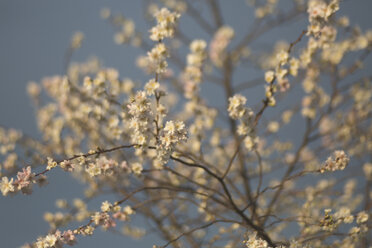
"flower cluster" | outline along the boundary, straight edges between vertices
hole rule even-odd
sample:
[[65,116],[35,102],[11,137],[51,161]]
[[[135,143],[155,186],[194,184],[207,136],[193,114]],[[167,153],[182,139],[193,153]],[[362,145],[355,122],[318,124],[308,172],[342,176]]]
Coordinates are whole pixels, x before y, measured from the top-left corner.
[[165,38],[173,37],[175,30],[175,26],[180,16],[181,15],[175,12],[171,12],[167,9],[166,8],[162,8],[162,9],[155,13],[155,16],[157,21],[157,25],[153,27],[150,31],[151,33],[150,38],[154,41],[160,41],[164,39]]
[[[336,40],[337,30],[329,23],[329,19],[339,8],[339,0],[333,0],[328,4],[321,0],[311,0],[308,4],[308,8],[309,20],[310,24],[307,30],[307,35],[311,36],[309,39],[307,47],[303,51],[300,57],[301,59],[302,66],[305,67],[312,61],[312,57],[319,48],[325,48],[325,51],[333,51],[332,53],[328,53],[328,59],[335,59],[340,56],[344,52],[340,52],[345,48],[341,48],[346,45],[345,43],[341,46],[336,46],[339,47],[335,50],[336,47],[332,43]],[[341,49],[341,51],[336,53],[335,52]]]
[[34,178],[35,174],[31,172],[31,168],[32,167],[28,166],[26,168],[22,168],[22,171],[18,172],[17,174],[17,178],[14,182],[14,180],[15,179],[11,178],[10,181],[8,177],[2,177],[2,179],[0,183],[0,189],[3,195],[5,196],[11,192],[22,191],[22,193],[26,194],[30,194],[32,191],[32,185],[35,181]]
[[17,164],[18,156],[15,150],[17,142],[19,142],[22,137],[22,134],[14,129],[7,129],[0,127],[0,156],[3,156],[3,161],[1,161],[0,166],[0,177],[5,171],[9,172],[16,171],[17,169]]
[[51,158],[49,156],[47,159],[47,168],[45,169],[50,170],[54,168],[57,167],[58,163]]
[[[306,48],[302,50],[300,57],[300,66],[303,68],[307,68],[306,76],[303,82],[303,88],[308,95],[303,98],[302,105],[302,115],[311,119],[315,118],[317,111],[316,107],[323,107],[329,102],[330,98],[324,89],[315,84],[319,77],[319,67],[311,63],[317,51],[321,51],[322,61],[328,62],[331,64],[338,64],[342,59],[347,51],[357,50],[356,46],[351,44],[356,44],[356,42],[347,39],[340,42],[336,42],[337,29],[335,27],[335,23],[330,21],[330,17],[339,9],[339,0],[333,0],[328,3],[321,0],[313,0],[308,2],[308,7],[307,11],[309,15],[309,20],[310,24],[307,30],[307,35],[310,36]],[[363,39],[365,48],[368,44],[368,40],[364,37],[360,37],[359,40]]]
[[322,166],[320,170],[322,173],[326,171],[333,171],[340,170],[344,170],[348,164],[350,159],[349,158],[344,151],[340,150],[338,150],[334,152],[332,157],[328,157],[324,164]]
[[249,111],[245,106],[247,99],[243,96],[239,94],[237,94],[232,97],[229,98],[229,103],[228,108],[229,116],[233,119],[239,119],[241,118],[249,112]]
[[252,151],[252,150],[256,149],[259,143],[259,137],[256,136],[252,134],[245,137],[244,142],[245,147],[248,151]]
[[252,110],[249,108],[245,106],[246,102],[247,101],[245,97],[239,94],[237,94],[229,98],[228,112],[230,117],[233,119],[242,121],[238,127],[237,131],[239,135],[245,135],[251,132],[252,119],[254,114]]
[[129,104],[127,105],[129,114],[133,117],[130,120],[129,126],[133,131],[131,135],[132,137],[132,141],[136,144],[143,145],[149,142],[150,139],[153,116],[153,113],[150,107],[150,100],[148,99],[145,91],[138,91],[135,96],[131,98]]
[[149,53],[148,51],[147,58],[148,60],[151,68],[154,68],[155,72],[161,74],[159,73],[164,73],[166,70],[168,65],[166,59],[167,55],[168,57],[168,52],[166,47],[164,43],[158,43]]
[[207,44],[204,40],[194,40],[190,45],[191,53],[187,57],[187,65],[181,79],[185,80],[184,81],[184,85],[185,97],[189,99],[195,96],[199,89],[199,85],[202,79],[202,66],[206,58],[206,51],[205,51]]
[[107,201],[103,201],[101,205],[101,211],[99,212],[94,212],[91,216],[91,220],[94,225],[95,225],[94,228],[100,226],[105,230],[112,228],[116,226],[116,221],[114,220],[125,221],[129,220],[130,216],[131,215],[135,214],[135,211],[129,206],[127,206],[122,209],[120,205],[117,204],[119,203],[112,204]]
[[[322,226],[323,230],[332,231],[336,228],[336,223],[333,216],[330,214],[332,210],[330,209],[325,209],[324,212],[324,216],[322,220],[321,218],[320,225]],[[346,213],[346,216],[344,217],[348,217],[350,215]]]
[[115,160],[111,159],[108,159],[104,156],[102,156],[98,158],[97,157],[96,161],[88,163],[87,164],[85,168],[85,170],[89,175],[93,177],[96,176],[103,174],[104,175],[108,175],[113,173],[114,168],[118,166],[118,164]]
[[31,166],[27,166],[26,168],[22,168],[22,172],[18,172],[17,174],[17,178],[14,182],[15,189],[19,191],[20,190],[24,193],[31,193],[32,189],[31,188],[33,181],[34,183],[33,177],[34,179],[34,173],[31,172]]
[[272,63],[273,68],[274,66],[276,70],[269,70],[265,72],[264,78],[267,84],[265,87],[267,101],[269,106],[276,106],[276,101],[273,94],[277,91],[277,87],[274,85],[274,81],[277,80],[277,83],[281,92],[284,92],[288,90],[290,86],[288,75],[297,76],[300,62],[297,58],[291,57],[290,59],[289,49],[280,49],[276,54],[274,61],[276,61]]
[[356,220],[358,224],[366,223],[367,222],[369,218],[369,214],[365,211],[362,211],[358,213],[357,218]]
[[[129,220],[131,215],[135,214],[135,211],[129,206],[121,207],[117,201],[114,205],[107,201],[103,201],[101,205],[101,212],[93,212],[90,217],[91,221],[87,224],[81,227],[77,228],[73,230],[67,230],[62,233],[61,231],[57,230],[53,233],[48,234],[44,237],[39,237],[35,243],[32,247],[41,248],[60,248],[66,244],[71,246],[75,245],[77,240],[75,235],[92,235],[94,231],[97,227],[101,227],[105,230],[116,227],[116,220],[121,221],[125,221]],[[85,209],[85,204],[75,199],[75,205],[78,210]],[[31,247],[29,244],[23,247]],[[89,215],[86,211],[85,217]],[[47,218],[50,219],[51,217]]]
[[68,160],[65,160],[63,161],[59,164],[61,168],[65,171],[71,172],[74,171],[75,167],[74,163],[72,163],[72,162]]
[[173,151],[176,144],[187,139],[187,131],[185,125],[182,121],[167,121],[164,128],[163,129],[162,135],[160,137],[160,142],[157,147],[157,153],[158,151],[157,157],[160,163],[164,164],[168,161],[170,156]]
[[226,57],[226,51],[227,47],[233,38],[234,36],[234,31],[231,27],[227,26],[223,26],[218,29],[213,38],[210,44],[209,55],[210,58],[214,65],[218,67],[222,67]]
[[308,4],[308,9],[309,19],[310,25],[308,29],[308,32],[315,35],[317,35],[322,32],[321,31],[325,24],[331,16],[333,14],[338,10],[339,10],[339,0],[333,0],[328,4],[321,0],[311,0]]
[[147,95],[152,96],[150,95],[155,95],[155,91],[160,87],[160,84],[156,81],[154,80],[156,79],[152,79],[145,85],[144,89],[145,88]]
[[93,222],[96,226],[101,226],[105,229],[108,229],[116,226],[116,225],[115,221],[111,218],[109,214],[105,212],[95,212],[92,216],[91,218]]
[[228,108],[229,116],[233,119],[241,121],[237,128],[237,133],[240,135],[247,135],[244,139],[244,143],[246,150],[250,151],[256,148],[259,142],[259,137],[257,137],[253,129],[253,119],[254,115],[253,111],[249,108],[245,106],[246,102],[247,101],[245,97],[239,94],[234,95],[234,96],[229,98],[229,103]]
[[48,234],[47,236],[43,237],[39,237],[35,245],[36,248],[59,248],[63,247],[64,244],[71,245],[69,246],[76,244],[76,238],[74,233],[70,230],[64,231],[62,234],[61,232],[57,230],[56,232],[52,234]]
[[356,222],[357,226],[353,226],[350,230],[349,232],[355,239],[358,234],[366,233],[368,229],[366,226],[366,222],[368,221],[369,217],[368,213],[366,211],[362,211],[355,215],[352,215],[350,209],[346,207],[341,207],[338,211],[333,214],[331,214],[332,210],[330,209],[325,209],[324,212],[324,216],[320,221],[320,226],[321,226],[323,230],[329,231],[333,231],[341,225],[342,223],[349,224],[353,223],[356,218]]
[[244,243],[245,244],[247,248],[270,248],[270,247],[266,241],[261,239],[262,238],[257,237],[257,233],[254,233],[249,235],[248,240],[245,240]]

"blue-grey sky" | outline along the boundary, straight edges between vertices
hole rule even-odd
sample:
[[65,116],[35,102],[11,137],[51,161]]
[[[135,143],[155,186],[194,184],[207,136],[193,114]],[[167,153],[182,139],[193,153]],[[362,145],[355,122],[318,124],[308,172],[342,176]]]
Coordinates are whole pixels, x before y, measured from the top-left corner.
[[[63,57],[72,34],[76,31],[82,31],[86,38],[81,49],[74,55],[73,59],[81,61],[92,55],[96,55],[103,60],[105,66],[115,67],[119,70],[122,77],[130,77],[134,79],[142,79],[143,75],[134,65],[133,57],[144,52],[132,48],[119,46],[113,42],[113,30],[109,24],[100,19],[99,12],[102,7],[109,7],[113,12],[122,13],[136,22],[139,29],[146,33],[149,28],[142,19],[142,1],[138,0],[127,1],[119,0],[65,0],[61,1],[51,0],[0,0],[0,125],[17,128],[34,136],[38,136],[33,110],[25,89],[27,82],[32,81],[39,81],[43,77],[62,73],[63,67]],[[53,212],[57,210],[54,205],[55,200],[59,198],[71,199],[75,197],[82,197],[81,185],[61,172],[55,172],[50,177],[50,184],[44,188],[35,187],[34,193],[30,196],[20,195],[5,198],[0,195],[0,246],[5,248],[18,247],[26,242],[34,241],[38,235],[44,235],[49,228],[42,218],[44,212],[49,211]],[[80,238],[77,247],[151,247],[155,237],[148,237],[144,241],[136,242],[113,234],[97,232],[93,237]],[[341,13],[349,16],[352,24],[358,24],[364,29],[371,28],[371,22],[370,11],[372,7],[372,0],[344,0],[341,4]],[[251,18],[244,8],[244,0],[220,0],[226,23],[239,30],[246,30],[250,23]],[[299,24],[306,22],[300,22],[278,32],[274,32],[269,38],[279,40],[287,40],[295,38],[304,27]],[[203,36],[199,31],[194,31],[195,23],[185,17],[180,24],[192,38],[199,38]],[[202,6],[202,0],[193,1]],[[237,78],[237,81],[244,81],[244,78]]]

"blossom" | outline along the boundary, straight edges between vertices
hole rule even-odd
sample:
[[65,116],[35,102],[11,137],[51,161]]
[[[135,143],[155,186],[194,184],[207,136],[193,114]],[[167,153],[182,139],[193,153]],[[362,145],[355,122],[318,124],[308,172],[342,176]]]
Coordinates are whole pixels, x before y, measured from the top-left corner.
[[0,189],[3,195],[5,196],[10,192],[14,192],[15,188],[14,190],[13,182],[13,178],[10,179],[10,180],[6,177],[2,177],[2,181],[0,183]]
[[185,97],[189,99],[193,98],[198,93],[199,89],[199,85],[202,80],[202,66],[206,58],[206,54],[205,50],[207,43],[203,40],[193,40],[190,45],[190,49],[191,53],[187,55],[187,65],[182,75],[183,80],[185,85],[184,84]]
[[106,221],[110,218],[108,214],[104,212],[96,212],[91,216],[91,220],[96,224],[94,225],[104,225]]
[[170,148],[171,146],[172,145],[182,140],[186,140],[186,131],[185,124],[181,121],[175,121],[177,122],[171,121],[167,121],[165,126],[163,130],[164,130],[164,134],[162,137],[162,142],[166,149]]
[[289,59],[289,55],[287,51],[283,50],[282,50],[277,54],[277,58],[279,65],[285,65],[283,64],[287,63],[288,59]]
[[45,242],[50,246],[48,247],[53,247],[56,243],[57,242],[57,238],[56,235],[52,234],[47,235],[45,238]]
[[67,208],[68,206],[68,204],[66,200],[64,199],[57,199],[56,202],[56,206],[59,208]]
[[71,40],[71,48],[76,49],[80,48],[83,40],[84,38],[84,34],[81,32],[76,32],[73,36]]
[[159,74],[161,73],[165,73],[167,69],[168,65],[166,58],[168,55],[168,53],[164,43],[159,43],[147,54],[148,66],[148,67],[151,68],[150,72],[154,71]]
[[318,0],[311,0],[308,5],[308,9],[307,11],[309,15],[309,21],[311,22],[317,19],[318,18],[325,18],[325,15],[327,7],[326,3],[322,1]]
[[118,127],[118,125],[120,121],[118,117],[119,116],[110,116],[110,118],[108,120],[108,124],[109,128],[114,128]]
[[259,137],[255,137],[247,136],[244,140],[244,144],[247,150],[250,151],[257,147],[259,141]]
[[309,2],[307,11],[309,15],[309,20],[310,24],[308,30],[308,34],[312,34],[317,37],[320,33],[322,28],[326,25],[329,20],[329,19],[335,12],[339,10],[339,0],[333,0],[327,5],[324,1],[320,0],[311,0]]
[[357,218],[357,222],[358,224],[367,222],[369,217],[368,213],[366,211],[362,211],[358,213]]
[[279,129],[280,127],[279,122],[275,121],[271,121],[273,122],[269,122],[267,127],[269,132],[276,133]]
[[187,55],[187,64],[192,67],[194,66],[200,68],[206,56],[205,55],[206,42],[203,40],[193,40],[190,45],[190,49],[191,53]]
[[274,97],[272,96],[271,95],[268,99],[268,106],[274,107],[276,105],[276,101]]
[[242,117],[246,113],[246,109],[244,105],[245,105],[246,101],[247,101],[245,97],[239,94],[237,94],[232,97],[229,98],[229,104],[228,108],[229,116],[234,119],[238,119]]
[[344,151],[340,150],[338,150],[334,152],[332,157],[328,157],[328,158],[322,166],[323,167],[319,170],[323,173],[325,171],[329,171],[344,170],[346,166],[347,166],[349,162],[349,158]]
[[297,76],[299,67],[300,66],[300,62],[299,60],[295,58],[291,58],[289,61],[290,68],[289,69],[289,73],[293,76]]
[[150,96],[155,94],[155,90],[157,90],[158,89],[160,85],[159,84],[155,79],[151,79],[145,86],[146,93]]
[[270,248],[267,242],[266,241],[261,239],[262,238],[257,237],[257,233],[250,234],[248,240],[244,241],[244,245],[245,244],[247,248]]
[[112,217],[121,221],[125,221],[129,218],[128,217],[125,213],[121,212],[123,211],[119,211],[115,213],[112,215]]
[[118,208],[116,213],[113,214],[113,217],[116,219],[120,219],[118,220],[124,221],[128,220],[130,215],[135,214],[135,212],[130,206],[126,206],[122,211]]
[[345,223],[352,223],[354,219],[354,217],[351,213],[350,209],[346,207],[341,207],[339,211],[334,214],[334,217],[338,219],[342,219]]
[[339,4],[340,0],[332,0],[328,5],[325,12],[325,20],[329,20],[327,19],[334,13],[339,10]]
[[33,98],[37,98],[40,94],[41,90],[41,88],[38,83],[33,82],[29,82],[31,83],[28,83],[27,87],[27,91],[29,95]]
[[48,234],[47,236],[38,238],[37,242],[36,243],[36,248],[54,248],[58,241],[59,236],[55,234]]
[[129,110],[128,112],[133,117],[129,121],[129,127],[134,131],[131,134],[132,139],[135,144],[144,145],[150,138],[151,132],[150,134],[151,125],[153,124],[152,120],[154,119],[153,114],[150,107],[150,101],[147,97],[147,94],[143,91],[138,91],[135,96],[130,99],[130,103],[127,106]]
[[88,235],[90,235],[88,236],[92,235],[95,229],[95,228],[89,225],[80,230],[80,233],[85,236]]
[[136,162],[137,163],[133,163],[131,166],[131,168],[134,174],[139,175],[140,175],[143,169],[142,165],[141,164]]
[[268,83],[272,83],[274,79],[274,77],[275,75],[273,71],[267,71],[265,74],[265,81]]
[[231,27],[227,26],[223,26],[218,29],[213,38],[210,44],[209,56],[213,63],[218,67],[222,67],[223,62],[226,56],[226,49],[229,44],[234,36],[234,31]]
[[101,206],[101,210],[102,212],[106,212],[110,211],[110,210],[112,206],[112,204],[107,201],[103,201],[105,202],[102,202]]
[[150,104],[145,92],[143,91],[138,91],[134,97],[132,98],[131,99],[129,104],[127,105],[129,110],[129,113],[134,116],[139,116],[145,114],[150,110]]
[[102,170],[102,172],[106,174],[112,172],[113,168],[117,166],[118,164],[115,160],[111,159],[106,158],[108,157],[102,156],[100,158],[96,159],[96,163],[98,167]]
[[51,169],[56,167],[57,166],[57,162],[52,159],[53,158],[48,157],[47,160],[47,170],[51,170]]
[[123,212],[128,215],[132,215],[136,212],[129,206],[125,206],[127,207],[124,207]]
[[187,139],[187,131],[184,122],[180,121],[167,121],[164,128],[163,128],[161,137],[160,138],[160,142],[157,146],[157,158],[159,163],[161,164],[165,164],[168,160],[176,144]]
[[114,228],[116,225],[116,223],[114,219],[110,217],[106,220],[106,221],[103,226],[104,231],[105,230],[109,228]]
[[191,42],[189,47],[192,52],[195,53],[204,53],[206,48],[207,44],[204,40],[195,40]]
[[17,179],[14,183],[16,186],[17,184],[17,189],[20,190],[29,186],[31,182],[33,175],[31,172],[31,166],[27,166],[26,168],[22,168],[22,172],[18,172],[17,175]]
[[68,231],[64,231],[61,236],[61,240],[62,242],[67,244],[71,246],[75,244],[76,242],[76,237],[72,231],[70,230],[66,230]]
[[95,163],[89,163],[85,169],[91,177],[97,176],[101,174],[102,174],[102,170],[101,170],[100,166]]
[[276,75],[278,79],[279,80],[283,80],[286,75],[287,75],[288,71],[287,69],[284,69],[280,67],[278,67],[276,71]]
[[65,171],[70,171],[70,172],[74,170],[75,166],[74,165],[71,161],[67,160],[65,160],[60,163],[60,167]]

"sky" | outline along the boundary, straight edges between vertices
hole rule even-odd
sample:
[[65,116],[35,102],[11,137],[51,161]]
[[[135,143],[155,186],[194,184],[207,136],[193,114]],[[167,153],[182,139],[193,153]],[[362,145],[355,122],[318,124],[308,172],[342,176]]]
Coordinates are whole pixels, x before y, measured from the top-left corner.
[[[109,24],[101,19],[99,14],[102,7],[108,7],[116,13],[122,13],[135,21],[138,29],[146,33],[149,27],[143,20],[142,11],[143,2],[139,0],[126,1],[120,0],[65,0],[61,1],[51,0],[0,0],[0,125],[19,129],[26,133],[36,137],[40,135],[37,130],[34,112],[30,101],[26,93],[26,86],[29,81],[39,81],[44,77],[63,73],[63,57],[73,33],[77,31],[83,32],[86,38],[81,49],[74,55],[73,60],[82,61],[94,55],[102,59],[105,66],[117,68],[120,72],[121,77],[130,77],[134,79],[143,79],[140,69],[136,69],[133,58],[144,52],[128,47],[118,46],[113,41],[113,30]],[[13,197],[0,197],[0,233],[1,247],[7,248],[18,247],[25,243],[36,240],[37,236],[46,234],[49,226],[42,220],[43,213],[47,211],[56,212],[55,199],[64,198],[70,199],[83,196],[81,184],[59,171],[50,176],[49,185],[43,188],[36,187],[31,197],[19,194]],[[99,231],[92,237],[80,238],[77,247],[140,247],[150,247],[159,239],[150,235],[141,241],[136,241],[116,235]],[[371,28],[370,10],[372,6],[372,0],[344,0],[341,4],[341,9],[340,13],[349,16],[351,23],[360,25],[363,30]],[[238,30],[246,30],[252,19],[245,9],[243,0],[220,0],[221,7],[224,11],[225,22]],[[279,31],[275,31],[266,38],[287,40],[297,37],[306,22],[300,21]],[[192,38],[203,38],[203,34],[195,26],[195,22],[185,17],[180,24]],[[203,94],[217,95],[222,93],[215,90]],[[202,6],[202,0],[195,0],[198,6]],[[238,75],[237,81],[245,79]]]

